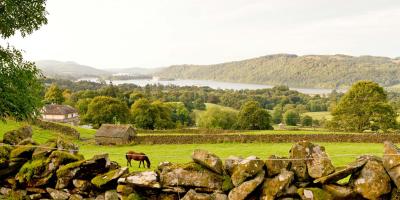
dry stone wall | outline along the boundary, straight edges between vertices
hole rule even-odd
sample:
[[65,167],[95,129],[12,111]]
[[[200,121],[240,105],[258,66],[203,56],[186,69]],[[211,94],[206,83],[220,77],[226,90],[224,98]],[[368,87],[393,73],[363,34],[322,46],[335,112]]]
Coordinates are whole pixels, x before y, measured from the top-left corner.
[[131,172],[126,167],[122,167],[108,158],[107,154],[97,155],[89,159],[85,159],[79,153],[77,146],[61,139],[51,140],[40,146],[30,139],[29,128],[20,131],[16,131],[11,134],[18,139],[7,139],[0,146],[0,198],[7,199],[44,199],[77,200],[85,199],[100,200],[137,200],[141,199],[160,200],[240,200],[245,199],[258,200],[280,199],[284,200],[297,199],[318,200],[351,199],[400,199],[398,188],[400,184],[400,151],[392,142],[384,142],[384,153],[382,157],[367,155],[361,156],[344,167],[334,167],[323,147],[306,141],[296,142],[289,151],[289,157],[272,156],[264,159],[253,156],[243,158],[232,156],[223,161],[216,155],[205,150],[194,150],[192,155],[192,162],[181,164],[166,162],[160,163],[155,171]]

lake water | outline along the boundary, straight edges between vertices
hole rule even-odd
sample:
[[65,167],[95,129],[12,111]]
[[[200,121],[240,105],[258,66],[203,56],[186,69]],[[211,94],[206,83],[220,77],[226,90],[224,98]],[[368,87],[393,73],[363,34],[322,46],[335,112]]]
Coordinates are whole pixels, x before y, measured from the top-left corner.
[[[222,82],[218,81],[206,80],[158,80],[158,81],[150,79],[139,79],[137,80],[115,80],[111,82],[116,85],[127,83],[133,84],[141,86],[144,86],[148,84],[174,85],[181,86],[197,86],[201,87],[203,86],[207,86],[214,89],[231,89],[235,90],[250,89],[260,89],[271,88],[274,86],[270,85],[254,84],[240,83]],[[291,90],[295,90],[307,94],[327,94],[331,93],[332,89],[326,89],[304,88],[290,88]],[[105,81],[109,84],[109,79]]]

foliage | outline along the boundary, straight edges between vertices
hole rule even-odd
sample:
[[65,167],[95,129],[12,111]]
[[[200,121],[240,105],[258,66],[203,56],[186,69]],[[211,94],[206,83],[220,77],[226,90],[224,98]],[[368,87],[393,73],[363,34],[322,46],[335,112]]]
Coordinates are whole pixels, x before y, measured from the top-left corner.
[[271,117],[269,113],[266,109],[261,108],[258,102],[254,101],[247,101],[241,108],[239,112],[238,119],[238,128],[240,129],[255,130],[262,130],[273,129],[271,125],[270,126],[271,118]]
[[313,120],[311,116],[305,115],[301,117],[301,125],[304,126],[312,126],[313,124]]
[[2,0],[0,3],[0,33],[3,37],[7,38],[13,35],[18,31],[24,36],[32,33],[33,31],[39,29],[43,25],[47,23],[45,5],[45,0]]
[[281,105],[278,105],[274,107],[272,114],[272,122],[276,124],[280,124],[282,122],[283,114],[283,109]]
[[131,109],[132,117],[132,121],[136,127],[146,129],[162,129],[171,128],[175,127],[175,123],[172,120],[171,112],[172,113],[171,109],[168,105],[164,103],[159,101],[151,102],[147,99],[142,98],[138,100],[132,105]]
[[47,90],[44,97],[44,101],[47,103],[52,104],[62,104],[65,100],[63,93],[63,92],[56,84],[52,84]]
[[230,62],[212,65],[178,65],[169,67],[158,73],[159,76],[167,78],[182,79],[214,80],[230,82],[267,84],[272,85],[288,85],[292,87],[325,88],[329,89],[350,86],[353,82],[364,79],[376,81],[385,86],[394,85],[400,83],[400,64],[395,62],[391,58],[381,57],[363,56],[357,57],[342,55],[309,55],[301,56],[286,54],[276,54],[234,62]]
[[198,127],[207,128],[228,129],[234,129],[238,118],[237,113],[238,112],[226,109],[222,109],[218,107],[212,107],[210,108],[209,108],[205,111],[199,114],[198,118],[196,120]]
[[35,113],[39,113],[39,109],[41,106],[41,96],[40,96],[42,88],[41,75],[40,71],[35,67],[34,63],[30,62],[24,61],[20,52],[12,48],[4,48],[0,46],[0,119],[4,119],[7,117],[13,117],[18,120],[22,120],[35,118]]
[[289,110],[285,112],[284,117],[283,116],[286,125],[295,126],[300,122],[300,116],[298,112],[296,110],[292,109],[293,110]]
[[[13,117],[18,120],[34,118],[34,114],[38,113],[41,100],[40,93],[42,86],[40,81],[41,73],[32,62],[24,61],[21,52],[11,47],[4,48],[0,46],[0,119],[3,120],[7,117]],[[24,36],[31,33],[42,25],[47,23],[45,7],[45,0],[26,0],[22,1],[8,0],[0,1],[0,37],[7,38],[13,35],[18,31]]]
[[90,103],[93,100],[90,98],[82,98],[84,99],[79,99],[76,104],[75,106],[77,109],[79,114],[82,116],[86,114],[88,110],[88,107]]
[[190,113],[184,105],[183,103],[179,102],[171,102],[166,104],[169,105],[172,111],[172,117],[171,115],[172,120],[174,123],[178,123],[181,126],[188,126],[193,124],[193,120],[190,114]]
[[129,109],[125,103],[117,99],[110,97],[102,96],[98,96],[93,99],[88,106],[87,114],[83,118],[84,122],[91,123],[94,127],[98,127],[105,123],[127,123],[129,120]]
[[332,113],[333,116],[332,123],[328,126],[333,129],[337,129],[349,131],[356,131],[361,132],[365,130],[376,130],[381,129],[385,131],[390,128],[394,128],[396,124],[396,114],[387,99],[387,95],[382,87],[371,81],[359,81],[353,85],[347,93],[342,97]]

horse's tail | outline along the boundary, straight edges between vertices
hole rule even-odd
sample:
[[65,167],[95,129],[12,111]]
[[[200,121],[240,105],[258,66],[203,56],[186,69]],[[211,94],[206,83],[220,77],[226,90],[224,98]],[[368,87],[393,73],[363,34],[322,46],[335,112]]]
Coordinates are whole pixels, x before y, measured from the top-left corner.
[[145,160],[147,164],[147,166],[149,169],[151,164],[149,159],[148,156],[145,156]]

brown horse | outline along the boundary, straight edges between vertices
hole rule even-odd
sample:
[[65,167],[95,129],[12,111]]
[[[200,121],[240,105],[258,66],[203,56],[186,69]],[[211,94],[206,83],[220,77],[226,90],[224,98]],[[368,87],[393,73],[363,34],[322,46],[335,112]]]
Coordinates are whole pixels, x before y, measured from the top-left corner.
[[151,164],[149,158],[143,153],[139,153],[132,151],[130,151],[126,153],[127,164],[128,168],[130,165],[132,168],[131,160],[139,161],[139,167],[140,169],[142,162],[144,167],[145,167],[145,161],[147,164],[147,166],[149,169]]

